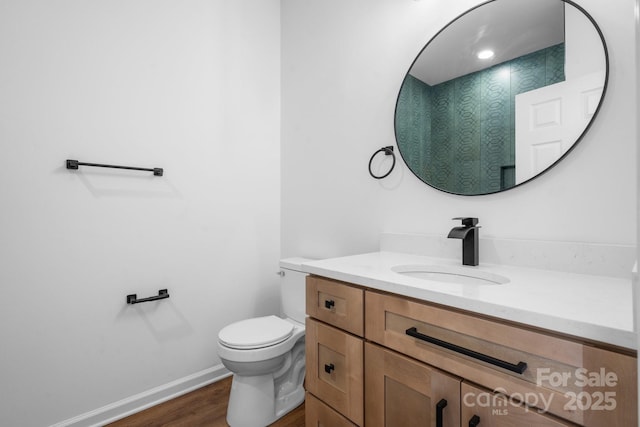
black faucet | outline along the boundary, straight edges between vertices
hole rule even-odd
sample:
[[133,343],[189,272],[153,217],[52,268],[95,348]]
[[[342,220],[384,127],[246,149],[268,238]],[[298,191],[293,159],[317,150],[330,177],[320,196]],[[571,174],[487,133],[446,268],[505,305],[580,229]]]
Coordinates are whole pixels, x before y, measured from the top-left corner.
[[457,217],[452,220],[462,220],[462,226],[455,227],[448,233],[448,238],[453,238],[462,239],[462,265],[478,266],[479,262],[479,230],[480,226],[477,226],[478,218],[468,217]]

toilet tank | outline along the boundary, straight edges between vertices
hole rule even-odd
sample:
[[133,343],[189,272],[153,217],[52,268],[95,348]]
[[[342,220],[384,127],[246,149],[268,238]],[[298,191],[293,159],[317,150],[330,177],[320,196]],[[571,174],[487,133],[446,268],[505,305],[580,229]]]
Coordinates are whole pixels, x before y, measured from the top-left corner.
[[305,282],[307,273],[301,271],[301,264],[305,262],[311,261],[311,259],[301,258],[288,258],[280,261],[281,282],[280,291],[281,310],[284,317],[290,318],[300,323],[305,323]]

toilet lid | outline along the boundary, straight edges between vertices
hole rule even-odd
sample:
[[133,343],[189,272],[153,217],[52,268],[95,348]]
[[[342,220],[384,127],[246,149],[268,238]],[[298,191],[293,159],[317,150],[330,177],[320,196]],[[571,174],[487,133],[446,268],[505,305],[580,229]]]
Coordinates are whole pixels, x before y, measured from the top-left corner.
[[249,319],[236,322],[225,327],[219,332],[218,338],[221,344],[236,349],[256,349],[271,346],[279,343],[291,337],[294,325],[276,316],[269,316]]

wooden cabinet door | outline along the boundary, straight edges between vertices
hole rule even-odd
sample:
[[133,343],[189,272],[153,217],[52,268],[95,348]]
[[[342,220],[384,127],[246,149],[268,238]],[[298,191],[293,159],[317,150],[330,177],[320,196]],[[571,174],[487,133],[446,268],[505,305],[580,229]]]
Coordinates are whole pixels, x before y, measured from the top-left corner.
[[486,389],[476,387],[463,382],[461,388],[462,426],[479,427],[560,427],[577,426],[575,424],[545,415],[542,410],[534,408],[528,408],[503,395],[496,394]]
[[460,425],[460,379],[419,362],[373,344],[365,343],[365,426],[370,427],[382,426],[389,427],[451,427]]
[[307,317],[306,326],[306,389],[310,392],[356,424],[363,425],[363,365],[363,340],[340,330]]
[[347,419],[311,394],[307,392],[305,400],[305,427],[358,427]]

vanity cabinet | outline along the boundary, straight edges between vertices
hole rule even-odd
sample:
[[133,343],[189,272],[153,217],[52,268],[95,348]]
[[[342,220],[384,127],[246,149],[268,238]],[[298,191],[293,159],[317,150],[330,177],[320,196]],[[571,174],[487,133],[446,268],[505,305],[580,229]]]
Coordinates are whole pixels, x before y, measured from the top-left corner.
[[[562,426],[625,427],[637,425],[637,372],[635,355],[620,349],[482,315],[316,276],[308,276],[307,281],[307,390],[314,400],[312,408],[322,407],[326,413],[341,417],[358,426],[497,426],[524,426],[557,427]],[[333,425],[314,422],[319,418],[315,409],[308,410],[307,425]]]

